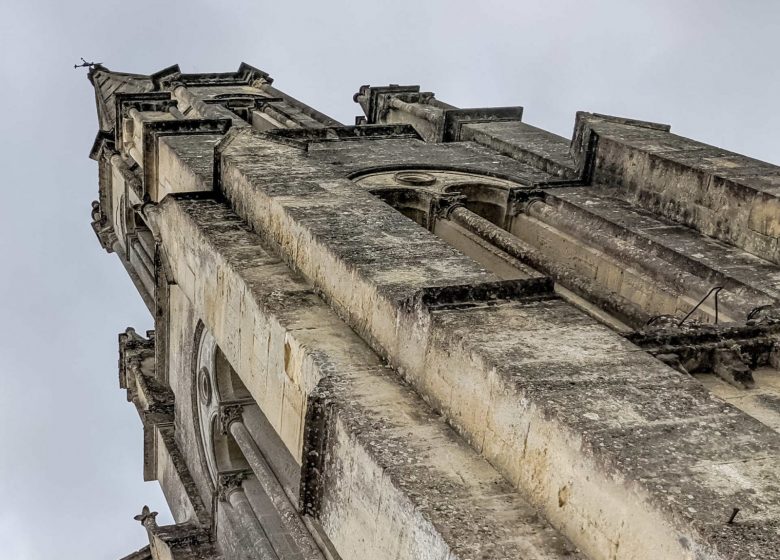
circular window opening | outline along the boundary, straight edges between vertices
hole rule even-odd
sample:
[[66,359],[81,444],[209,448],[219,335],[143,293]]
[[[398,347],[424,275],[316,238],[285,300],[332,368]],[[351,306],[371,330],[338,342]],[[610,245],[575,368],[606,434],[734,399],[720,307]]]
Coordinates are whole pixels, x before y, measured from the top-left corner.
[[429,173],[413,171],[405,171],[403,172],[399,172],[394,175],[394,179],[399,183],[412,186],[429,186],[436,183],[436,177]]
[[198,383],[199,394],[201,402],[205,407],[211,404],[212,396],[212,390],[210,378],[210,373],[206,367],[202,367],[199,372]]

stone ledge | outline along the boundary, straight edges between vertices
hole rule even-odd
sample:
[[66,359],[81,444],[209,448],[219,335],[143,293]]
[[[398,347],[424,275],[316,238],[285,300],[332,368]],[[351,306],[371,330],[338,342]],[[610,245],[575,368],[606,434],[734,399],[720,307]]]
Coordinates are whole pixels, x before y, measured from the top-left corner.
[[[692,379],[682,376],[567,304],[553,298],[437,310],[422,308],[411,314],[400,304],[421,289],[494,283],[497,279],[464,257],[450,252],[437,238],[348,183],[333,178],[333,169],[290,152],[275,152],[254,136],[242,135],[222,153],[222,190],[254,229],[275,242],[287,263],[304,273],[355,330],[405,375],[414,388],[563,532],[593,557],[637,558],[651,550],[660,550],[659,557],[693,558],[692,548],[709,558],[727,558],[757,551],[755,543],[739,538],[726,543],[710,539],[716,521],[701,512],[687,516],[683,503],[666,503],[666,495],[653,486],[652,480],[664,474],[659,463],[640,474],[624,466],[619,446],[643,446],[642,440],[619,428],[670,422],[681,430],[689,423],[710,422],[720,413],[750,427],[730,449],[732,460],[747,465],[780,449],[779,436],[764,426],[750,424],[752,419],[711,397]],[[694,471],[713,451],[703,446],[694,446],[679,457],[682,469],[671,478],[710,493],[716,481],[706,471]],[[673,430],[660,426],[648,436],[648,450],[676,445],[678,437]],[[777,515],[760,501],[737,497],[771,528]],[[746,470],[739,473],[760,493],[780,497],[767,481]],[[613,431],[608,448],[591,443],[591,434],[606,426]],[[305,166],[306,189],[297,188],[301,166]],[[728,489],[716,489],[724,504],[733,497]],[[596,373],[572,386],[569,382],[572,376]],[[772,539],[771,529],[756,527],[764,539]],[[628,379],[647,379],[646,383],[627,383]],[[244,154],[255,153],[251,162]]]
[[[522,499],[397,377],[333,311],[285,267],[272,263],[241,269],[236,258],[225,254],[232,246],[257,247],[260,254],[269,254],[260,237],[235,223],[236,218],[223,203],[202,198],[170,197],[162,205],[161,233],[177,277],[184,276],[190,260],[203,273],[192,282],[179,281],[227,356],[277,431],[288,435],[287,418],[303,412],[306,423],[307,443],[302,456],[288,436],[286,444],[307,463],[311,457],[327,458],[329,468],[304,474],[304,504],[312,493],[312,477],[320,476],[319,504],[310,504],[345,560],[363,558],[369,549],[373,558],[391,558],[395,546],[403,558],[464,559],[481,552],[495,558],[530,557],[544,559],[571,558],[572,548],[542,521]],[[285,387],[283,403],[263,395],[273,377],[281,377],[304,397],[302,412],[295,410]],[[312,417],[322,404],[334,413],[326,423],[315,423]],[[240,309],[238,322],[230,322],[224,313],[213,313],[213,309]],[[252,336],[239,335],[249,323],[258,333]],[[268,343],[268,352],[255,352],[257,342]],[[208,285],[215,278],[221,278],[218,287]]]

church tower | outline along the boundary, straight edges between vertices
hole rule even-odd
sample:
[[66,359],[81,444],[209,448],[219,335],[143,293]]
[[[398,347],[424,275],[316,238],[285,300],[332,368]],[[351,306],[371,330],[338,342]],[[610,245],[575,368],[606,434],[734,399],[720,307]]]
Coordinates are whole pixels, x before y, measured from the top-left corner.
[[119,334],[119,381],[144,425],[144,480],[159,480],[176,524],[160,527],[146,506],[136,518],[148,532],[149,545],[124,560],[454,560],[501,559],[677,560],[780,559],[780,168],[672,134],[668,125],[578,112],[571,141],[522,122],[522,107],[457,109],[416,86],[361,87],[354,99],[365,113],[345,126],[274,87],[270,75],[247,64],[227,73],[185,74],[176,65],[147,76],[115,72],[97,64],[88,73],[95,90],[99,129],[91,155],[99,167],[99,196],[92,209],[92,225],[103,248],[121,260],[156,323],[153,332]]

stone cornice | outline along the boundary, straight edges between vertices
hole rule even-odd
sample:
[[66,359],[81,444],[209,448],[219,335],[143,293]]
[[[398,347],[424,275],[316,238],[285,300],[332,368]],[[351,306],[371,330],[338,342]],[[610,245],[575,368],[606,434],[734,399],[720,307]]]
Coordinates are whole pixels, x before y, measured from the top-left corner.
[[114,135],[110,132],[99,130],[96,136],[90,151],[89,158],[97,161],[114,153],[115,153]]
[[519,106],[511,106],[509,107],[473,108],[463,109],[448,109],[444,110],[444,117],[443,136],[442,141],[459,141],[461,137],[461,132],[463,125],[493,122],[503,122],[522,121],[523,107]]
[[156,73],[151,76],[152,81],[156,90],[172,89],[178,85],[189,86],[200,86],[251,85],[258,81],[270,85],[273,81],[269,74],[253,66],[242,62],[238,70],[234,72],[186,74],[181,73],[178,65],[171,66]]
[[400,124],[396,125],[367,125],[332,127],[328,127],[308,129],[278,129],[266,132],[269,137],[280,141],[286,144],[306,149],[313,143],[367,140],[378,140],[403,138],[420,139],[419,135],[411,125]]

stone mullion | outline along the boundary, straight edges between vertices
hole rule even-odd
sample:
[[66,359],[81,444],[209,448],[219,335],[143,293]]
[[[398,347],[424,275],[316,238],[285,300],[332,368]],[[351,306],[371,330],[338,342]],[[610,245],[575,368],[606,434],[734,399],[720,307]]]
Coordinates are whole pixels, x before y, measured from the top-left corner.
[[269,465],[243,420],[243,404],[231,404],[223,407],[220,414],[220,418],[224,432],[232,435],[242,452],[263,491],[269,498],[279,513],[285,527],[295,541],[301,544],[306,543],[306,550],[302,550],[305,559],[322,559],[322,555],[296,508]]
[[140,239],[137,233],[132,235],[130,241],[130,245],[139,258],[141,263],[142,264],[150,279],[154,280],[154,269],[155,269],[152,257]]
[[155,286],[154,267],[152,262],[141,245],[137,238],[134,235],[129,237],[127,254],[129,263],[134,269],[147,292],[153,301],[154,298]]
[[243,488],[243,483],[249,473],[243,471],[220,474],[219,487],[219,499],[230,504],[240,520],[261,560],[278,560],[278,556],[274,550],[269,538],[258,518]]

